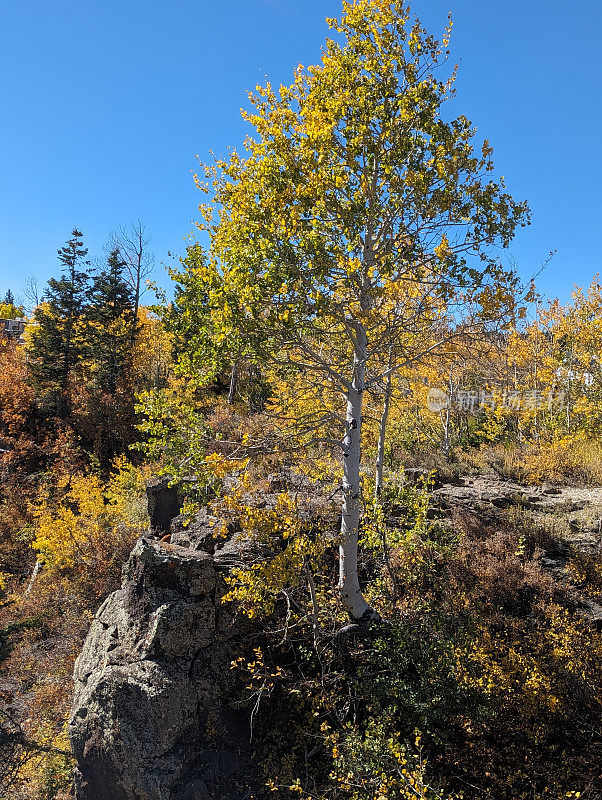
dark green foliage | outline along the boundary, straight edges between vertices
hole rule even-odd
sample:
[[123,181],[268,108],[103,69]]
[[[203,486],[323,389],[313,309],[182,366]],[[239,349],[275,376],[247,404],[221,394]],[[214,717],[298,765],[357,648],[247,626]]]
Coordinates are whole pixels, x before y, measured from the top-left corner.
[[45,390],[57,389],[63,392],[67,390],[74,370],[85,352],[85,339],[82,335],[82,324],[87,305],[87,294],[89,278],[87,269],[89,262],[85,260],[88,251],[83,245],[83,235],[76,227],[72,232],[72,238],[57,253],[62,266],[60,279],[51,278],[44,293],[43,302],[34,312],[35,327],[32,335],[29,359],[30,371],[38,387]]
[[134,315],[134,295],[125,275],[126,264],[121,255],[119,249],[115,248],[109,254],[105,268],[97,272],[92,278],[92,284],[88,294],[89,299],[87,335],[87,343],[89,356],[94,365],[93,379],[94,387],[111,395],[115,395],[120,377],[124,374],[131,360],[131,332]]
[[43,417],[59,417],[66,421],[80,448],[87,453],[92,453],[103,469],[107,469],[113,458],[124,451],[135,437],[133,388],[130,381],[132,357],[131,335],[134,324],[134,296],[126,274],[126,264],[118,248],[113,248],[103,266],[91,272],[82,243],[82,234],[74,229],[72,239],[58,252],[62,270],[60,279],[50,279],[42,302],[35,311],[33,328],[28,347],[30,374],[38,394],[37,407]]

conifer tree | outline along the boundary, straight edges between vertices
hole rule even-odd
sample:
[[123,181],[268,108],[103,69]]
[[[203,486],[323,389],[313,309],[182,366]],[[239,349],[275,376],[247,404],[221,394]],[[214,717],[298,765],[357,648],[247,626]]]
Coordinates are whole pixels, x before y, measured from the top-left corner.
[[24,307],[15,305],[14,298],[10,289],[6,294],[4,300],[0,304],[0,319],[7,320],[11,320],[23,316],[24,312]]
[[126,264],[117,247],[111,251],[107,259],[106,268],[99,271],[94,275],[88,295],[90,303],[88,315],[88,350],[90,359],[94,366],[94,381],[97,389],[112,395],[116,393],[119,379],[124,373],[130,361],[131,355],[131,332],[134,315],[135,298],[126,276]]
[[70,378],[75,367],[81,360],[85,352],[85,341],[82,335],[84,318],[87,304],[88,272],[87,250],[83,245],[83,233],[74,227],[70,240],[57,253],[62,267],[60,279],[50,278],[43,296],[43,301],[34,312],[35,327],[31,336],[29,357],[31,373],[39,386],[46,389],[57,389],[64,392],[68,389]]

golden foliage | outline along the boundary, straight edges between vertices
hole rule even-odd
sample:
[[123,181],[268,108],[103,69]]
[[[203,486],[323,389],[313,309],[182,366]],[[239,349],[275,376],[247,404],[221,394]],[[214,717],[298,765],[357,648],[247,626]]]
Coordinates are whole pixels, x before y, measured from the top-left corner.
[[106,486],[98,475],[93,474],[65,476],[59,479],[56,489],[61,497],[60,503],[54,502],[49,492],[31,507],[35,524],[35,538],[32,545],[44,565],[60,570],[77,568],[102,574],[113,565],[116,560],[122,558],[124,549],[130,546],[139,531],[143,516],[142,510],[132,512],[131,489],[142,488],[142,473],[134,468],[122,457],[115,464],[116,471]]

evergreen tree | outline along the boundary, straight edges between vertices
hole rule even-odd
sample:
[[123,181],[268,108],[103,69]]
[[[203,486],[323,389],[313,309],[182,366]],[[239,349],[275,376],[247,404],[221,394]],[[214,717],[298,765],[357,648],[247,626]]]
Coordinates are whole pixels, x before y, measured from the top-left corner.
[[131,357],[131,347],[130,334],[133,322],[135,300],[133,291],[128,282],[126,272],[127,265],[122,257],[119,248],[114,248],[108,256],[106,267],[95,274],[88,295],[90,303],[88,315],[88,352],[94,368],[94,381],[97,389],[115,395],[120,378],[128,367]]
[[89,276],[87,269],[90,262],[86,260],[87,250],[83,245],[83,234],[75,227],[70,240],[57,252],[62,268],[60,278],[49,280],[40,305],[34,312],[35,327],[30,341],[30,369],[35,381],[43,388],[66,391],[73,371],[85,354],[85,340],[83,336],[84,316],[86,311]]
[[5,320],[12,320],[24,316],[24,307],[15,305],[15,299],[13,294],[9,289],[5,295],[3,300],[0,303],[0,319]]

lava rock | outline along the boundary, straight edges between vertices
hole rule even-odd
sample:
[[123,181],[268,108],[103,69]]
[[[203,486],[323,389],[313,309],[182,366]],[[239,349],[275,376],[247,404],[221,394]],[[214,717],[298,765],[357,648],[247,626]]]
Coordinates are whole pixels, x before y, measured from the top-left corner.
[[170,522],[180,513],[181,500],[179,491],[177,486],[170,486],[170,477],[164,476],[155,479],[147,484],[146,489],[151,530],[161,533],[167,533],[170,529]]
[[210,554],[142,538],[136,545],[124,569],[122,587],[107,598],[95,616],[82,651],[75,665],[75,692],[69,732],[75,760],[75,797],[79,800],[208,800],[216,797],[238,800],[255,792],[257,771],[250,754],[248,711],[229,707],[234,678],[230,666],[237,653],[235,644],[249,629],[250,622],[238,619],[219,599],[224,592],[224,581]]

